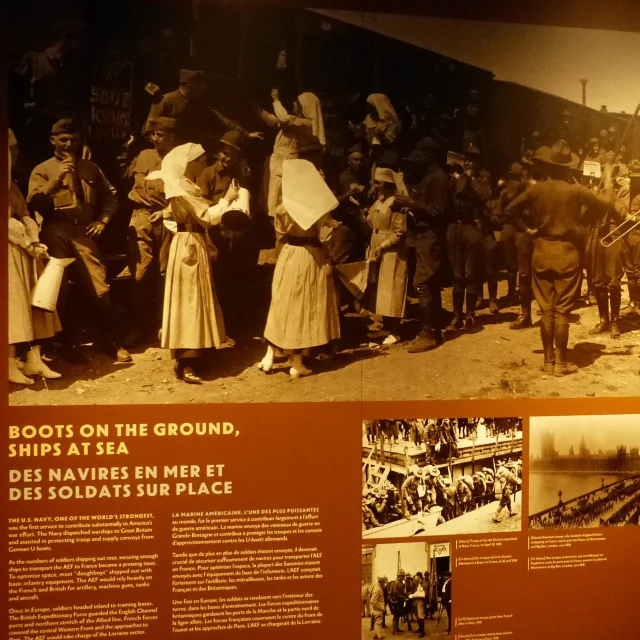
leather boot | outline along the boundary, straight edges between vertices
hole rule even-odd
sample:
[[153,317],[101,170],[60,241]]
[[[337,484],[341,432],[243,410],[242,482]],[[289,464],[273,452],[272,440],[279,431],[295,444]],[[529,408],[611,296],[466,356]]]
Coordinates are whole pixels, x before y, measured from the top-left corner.
[[461,314],[455,313],[451,320],[448,326],[443,330],[446,332],[458,330],[462,329],[464,326],[464,320]]
[[610,327],[609,322],[608,295],[607,291],[598,291],[596,297],[597,304],[599,312],[600,321],[594,328],[589,331],[589,335],[596,335],[608,332]]
[[532,327],[531,308],[531,303],[528,303],[528,305],[524,304],[521,305],[521,311],[516,320],[509,325],[510,329],[517,330],[528,328]]
[[452,299],[454,316],[444,331],[448,331],[458,330],[464,327],[463,318],[463,310],[465,298],[465,291],[457,286],[452,290]]
[[409,344],[408,351],[410,353],[418,353],[428,351],[434,349],[443,343],[442,333],[438,330],[431,329],[422,332]]
[[431,350],[443,343],[442,331],[435,328],[435,321],[433,317],[433,304],[430,304],[421,298],[420,303],[421,323],[422,327],[420,333],[414,340],[409,343],[408,348],[408,353],[418,353]]
[[617,290],[610,290],[609,294],[611,313],[610,335],[612,339],[619,339],[621,334],[618,323],[619,315],[620,317],[621,297],[621,292],[618,288]]
[[507,277],[508,289],[507,298],[512,299],[516,299],[517,297],[516,287],[517,281],[517,274],[508,274]]
[[467,290],[466,295],[466,314],[464,318],[464,326],[469,329],[475,325],[475,313],[477,306],[478,296],[475,290]]
[[569,334],[569,325],[568,318],[560,318],[556,317],[554,320],[554,330],[555,360],[554,375],[560,377],[577,372],[579,368],[574,364],[567,362],[567,350]]
[[492,278],[492,279],[488,281],[489,303],[489,309],[492,314],[499,314],[499,308],[497,300],[498,286],[498,282]]
[[628,306],[620,314],[625,317],[630,316],[637,316],[640,311],[640,305],[638,299],[640,287],[634,282],[630,281],[628,285],[629,295],[630,300]]
[[425,631],[425,621],[426,620],[422,619],[418,621],[418,629],[419,633],[417,637],[419,638],[423,638],[426,636]]
[[542,369],[543,372],[549,375],[553,375],[554,373],[555,356],[554,341],[554,318],[549,312],[541,317],[540,326],[541,339],[542,341],[544,356],[544,361]]

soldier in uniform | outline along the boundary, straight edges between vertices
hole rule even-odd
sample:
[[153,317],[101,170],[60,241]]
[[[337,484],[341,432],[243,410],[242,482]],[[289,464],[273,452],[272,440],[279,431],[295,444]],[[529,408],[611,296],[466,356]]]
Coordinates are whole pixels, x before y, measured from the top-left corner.
[[[95,163],[78,157],[81,144],[79,128],[72,119],[62,119],[53,125],[50,139],[55,152],[53,157],[35,167],[30,176],[28,202],[31,210],[39,212],[43,217],[41,240],[48,248],[49,256],[56,258],[76,258],[66,270],[59,306],[63,327],[72,327],[77,314],[66,307],[67,298],[65,294],[68,284],[67,273],[71,274],[76,285],[81,289],[84,300],[94,313],[101,345],[106,353],[120,362],[131,362],[131,356],[120,344],[116,332],[116,324],[110,301],[110,287],[107,281],[107,273],[96,242],[116,213],[118,205],[115,190]],[[62,332],[66,342],[68,357],[72,360],[81,360],[69,331]]]
[[134,281],[132,301],[132,326],[124,343],[129,347],[135,347],[145,335],[147,327],[147,313],[155,293],[155,332],[161,320],[163,304],[164,287],[171,237],[169,230],[164,226],[161,213],[169,204],[164,195],[164,183],[160,180],[145,180],[148,174],[161,168],[163,158],[177,145],[176,130],[176,120],[169,118],[158,118],[149,121],[149,132],[154,148],[142,150],[131,163],[125,152],[120,158],[125,175],[134,180],[129,196],[134,208],[129,225],[128,234],[128,249],[129,269]]
[[442,443],[442,436],[440,427],[435,419],[428,419],[425,436],[426,436],[425,442],[427,447],[426,461],[430,464],[435,464],[436,459],[436,455],[439,451]]
[[578,227],[583,206],[605,209],[612,204],[612,198],[596,195],[587,188],[577,184],[570,184],[571,169],[576,167],[579,161],[578,156],[572,153],[566,141],[562,140],[550,147],[541,147],[538,151],[538,160],[545,168],[550,179],[532,185],[507,206],[505,214],[508,218],[526,209],[531,209],[531,222],[523,220],[534,240],[532,264],[534,294],[542,312],[541,325],[541,337],[544,353],[543,371],[549,375],[563,376],[577,371],[577,365],[567,362],[567,348],[569,336],[569,315],[580,292],[580,280],[581,274],[579,252],[580,237]]
[[485,476],[486,482],[485,492],[486,498],[486,502],[488,503],[492,502],[495,498],[495,492],[494,487],[495,483],[494,476],[494,472],[491,468],[485,467],[482,470]]
[[207,105],[204,98],[206,86],[204,72],[200,70],[181,69],[179,73],[179,89],[160,96],[159,89],[154,97],[158,98],[151,107],[143,133],[148,133],[150,120],[159,117],[168,117],[176,119],[179,135],[184,141],[189,142],[201,143],[207,147],[207,142],[213,141],[212,134],[217,129],[238,131],[245,138],[263,139],[264,134],[260,132],[248,132],[237,123],[227,118],[223,114]]
[[[236,327],[240,326],[253,316],[249,307],[251,300],[249,288],[252,284],[253,267],[257,264],[259,252],[247,217],[247,227],[243,229],[230,229],[223,223],[208,230],[209,236],[216,249],[215,282],[226,325]],[[204,198],[213,205],[217,205],[232,185],[248,190],[249,171],[243,156],[242,137],[240,131],[230,130],[225,133],[218,142],[215,162],[203,170],[196,180]]]
[[451,480],[448,476],[442,477],[442,488],[444,500],[442,507],[442,515],[445,521],[448,521],[456,517],[456,490],[452,485]]
[[[514,220],[504,220],[504,212],[509,203],[524,191],[527,185],[523,177],[525,171],[520,163],[514,163],[511,167],[497,201],[497,205],[502,225],[500,237],[500,244],[507,271],[508,289],[508,298],[515,296],[517,284],[520,304],[520,313],[517,319],[509,327],[516,330],[532,327],[531,310],[532,295],[531,282],[531,267],[532,237],[526,232],[526,228],[522,223],[518,224]],[[521,215],[526,218],[526,211]]]
[[397,578],[390,584],[388,591],[388,595],[389,603],[393,617],[392,634],[397,635],[402,633],[400,626],[400,618],[403,614],[407,595],[405,581],[405,574],[404,570],[400,569],[397,574]]
[[[625,235],[624,244],[624,260],[627,277],[630,302],[623,315],[637,317],[640,313],[640,225]],[[628,185],[624,184],[618,193],[618,199],[622,208],[622,212],[627,215],[635,215],[634,222],[640,221],[640,172],[640,159],[634,159],[629,162],[628,168],[629,172]]]
[[[453,199],[453,219],[447,229],[447,240],[448,252],[453,271],[453,317],[446,331],[453,331],[474,325],[477,302],[482,290],[483,246],[483,228],[484,206],[473,187],[471,178],[467,175],[462,175],[456,181]],[[462,313],[466,304],[466,314]]]
[[452,591],[451,576],[452,575],[448,574],[445,579],[442,589],[441,594],[441,602],[447,613],[448,621],[447,633],[451,633],[451,623],[452,625],[451,611]]
[[472,494],[470,489],[464,481],[463,479],[459,479],[456,488],[456,500],[458,508],[458,515],[465,513],[471,509],[472,503]]
[[513,471],[514,466],[512,462],[510,470],[507,465],[501,465],[496,472],[496,482],[500,484],[501,488],[501,498],[497,510],[491,521],[496,523],[500,522],[500,513],[505,508],[509,511],[510,518],[517,514],[512,511],[512,507],[511,496],[517,491],[519,482]]
[[434,349],[443,342],[441,329],[442,301],[441,294],[444,253],[442,239],[446,225],[446,218],[449,209],[450,195],[449,178],[440,166],[442,151],[441,146],[428,138],[419,143],[408,158],[412,167],[407,176],[409,184],[410,196],[396,196],[395,200],[398,205],[408,208],[412,215],[412,230],[415,235],[415,249],[416,267],[413,282],[414,289],[419,299],[421,318],[421,330],[415,340],[409,344],[408,352],[416,353]]
[[384,640],[385,636],[383,629],[383,624],[386,607],[385,584],[385,580],[383,576],[378,576],[376,584],[371,591],[370,601],[369,601],[372,619],[374,635],[372,637],[378,640]]
[[371,491],[363,490],[362,505],[363,531],[381,526],[376,517],[372,508],[372,505],[376,503]]
[[[614,241],[619,232],[614,231],[621,223],[626,216],[611,206],[603,212],[601,207],[590,207],[586,214],[595,229],[595,241],[592,248],[593,254],[593,283],[599,314],[599,323],[588,333],[593,336],[609,332],[612,339],[616,339],[620,337],[619,319],[621,307],[622,288],[621,283],[624,272],[624,242],[618,241],[612,242],[606,247],[602,245],[601,239],[613,232]],[[607,177],[606,181],[613,182],[613,164],[604,164],[603,169]]]
[[453,458],[458,458],[458,447],[456,430],[450,419],[446,418],[442,421],[441,430],[441,434],[444,444],[448,445],[448,457]]
[[424,511],[423,499],[419,494],[418,488],[422,485],[422,474],[419,467],[415,466],[409,469],[409,473],[401,488],[401,494],[403,514],[406,519],[410,519],[413,514]]

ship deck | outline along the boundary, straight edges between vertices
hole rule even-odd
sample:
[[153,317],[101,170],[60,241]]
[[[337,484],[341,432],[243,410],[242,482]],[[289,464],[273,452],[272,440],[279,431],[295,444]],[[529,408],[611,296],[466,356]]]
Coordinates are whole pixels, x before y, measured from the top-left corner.
[[[518,433],[514,438],[503,436],[497,438],[479,438],[474,442],[469,439],[458,440],[458,458],[451,459],[454,465],[463,465],[478,462],[496,457],[520,456],[522,452],[522,434]],[[425,445],[418,446],[411,442],[400,439],[397,444],[386,441],[384,447],[384,459],[380,459],[380,446],[371,454],[374,445],[363,436],[363,463],[369,459],[375,462],[387,464],[391,470],[402,474],[406,473],[405,458],[408,466],[416,465],[425,466],[427,454]],[[448,460],[439,460],[436,464],[439,468],[447,468]]]

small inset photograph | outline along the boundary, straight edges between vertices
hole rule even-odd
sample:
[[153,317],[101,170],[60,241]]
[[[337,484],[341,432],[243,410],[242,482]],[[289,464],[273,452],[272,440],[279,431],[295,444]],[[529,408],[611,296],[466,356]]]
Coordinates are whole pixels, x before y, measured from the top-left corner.
[[522,498],[522,419],[517,417],[431,418],[363,421],[362,506],[362,535],[364,540],[420,536],[480,533],[497,533],[521,530]]
[[640,524],[640,415],[630,415],[539,417],[530,419],[529,514],[529,529],[558,529],[612,527]]
[[391,636],[403,638],[442,638],[450,636],[452,624],[451,608],[452,598],[452,586],[450,548],[450,542],[387,543],[362,546],[362,640],[382,640]]

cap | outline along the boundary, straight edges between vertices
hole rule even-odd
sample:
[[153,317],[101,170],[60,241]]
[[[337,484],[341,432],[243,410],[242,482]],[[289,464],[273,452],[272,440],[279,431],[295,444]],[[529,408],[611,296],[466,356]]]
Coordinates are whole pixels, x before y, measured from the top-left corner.
[[630,174],[632,175],[636,175],[640,174],[640,159],[632,159],[628,164],[628,169]]
[[148,127],[148,131],[152,132],[155,131],[174,131],[177,127],[177,123],[176,119],[167,117],[158,117],[149,119]]
[[519,178],[522,176],[523,171],[523,167],[521,163],[516,162],[512,164],[508,173],[508,176],[512,177]]
[[181,84],[186,83],[192,83],[202,81],[204,80],[204,72],[200,70],[195,70],[181,69],[179,73],[179,81]]
[[220,142],[224,144],[237,150],[241,150],[241,145],[242,135],[239,131],[233,130],[228,131],[221,137]]
[[80,129],[73,119],[68,118],[58,120],[52,127],[51,131],[51,135],[72,134],[79,133]]
[[431,138],[427,137],[422,139],[416,143],[415,148],[420,150],[424,152],[428,157],[433,158],[442,152],[442,148],[440,144]]
[[363,145],[360,143],[355,143],[348,151],[348,155],[350,156],[354,154],[359,154],[363,156],[364,156],[364,152]]

